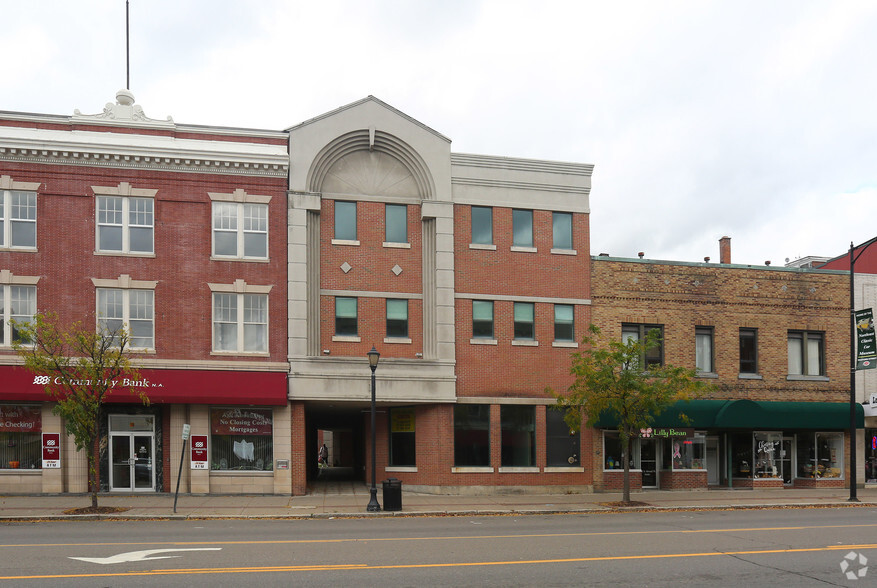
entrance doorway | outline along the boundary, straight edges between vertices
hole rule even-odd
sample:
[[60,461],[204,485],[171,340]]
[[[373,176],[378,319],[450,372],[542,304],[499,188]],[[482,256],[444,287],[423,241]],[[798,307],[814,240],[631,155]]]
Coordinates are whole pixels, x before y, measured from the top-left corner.
[[794,453],[793,448],[793,441],[795,440],[791,437],[783,437],[782,442],[780,456],[783,483],[790,486],[793,482],[793,469],[794,468],[793,457]]
[[719,438],[714,436],[710,436],[706,438],[706,465],[707,469],[708,485],[713,486],[720,484]]
[[657,454],[656,439],[641,438],[640,456],[642,479],[642,488],[658,488],[657,465]]
[[150,415],[109,415],[109,453],[110,457],[109,480],[109,490],[116,492],[151,492],[155,490],[155,446],[154,417]]

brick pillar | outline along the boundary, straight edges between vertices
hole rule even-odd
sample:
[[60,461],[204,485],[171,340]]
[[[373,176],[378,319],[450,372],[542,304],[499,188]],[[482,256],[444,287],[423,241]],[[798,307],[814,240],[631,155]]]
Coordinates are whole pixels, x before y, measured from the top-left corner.
[[720,247],[720,263],[725,264],[731,264],[731,238],[727,236],[723,236],[719,241]]

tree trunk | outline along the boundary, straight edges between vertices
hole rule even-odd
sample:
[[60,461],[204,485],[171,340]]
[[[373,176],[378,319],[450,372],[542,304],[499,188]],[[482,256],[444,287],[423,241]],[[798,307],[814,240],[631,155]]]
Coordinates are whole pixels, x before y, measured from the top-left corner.
[[626,435],[623,440],[623,445],[622,449],[624,470],[623,471],[623,493],[622,500],[625,504],[629,504],[631,502],[630,493],[630,462],[629,458],[630,444],[630,439],[629,435]]
[[98,483],[97,473],[98,449],[94,440],[91,444],[92,450],[87,455],[88,479],[88,484],[91,495],[91,504],[92,508],[97,509],[98,507],[97,487]]

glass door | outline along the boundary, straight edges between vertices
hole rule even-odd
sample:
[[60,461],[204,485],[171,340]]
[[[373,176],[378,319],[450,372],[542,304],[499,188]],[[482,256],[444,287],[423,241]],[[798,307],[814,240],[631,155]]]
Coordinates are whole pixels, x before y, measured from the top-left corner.
[[640,438],[640,466],[642,474],[642,487],[647,488],[656,488],[658,485],[657,472],[657,460],[656,439]]
[[131,439],[130,435],[113,435],[110,439],[111,451],[110,491],[132,490],[131,477],[132,464],[131,461]]
[[793,482],[792,477],[794,472],[792,458],[793,460],[793,438],[789,437],[783,437],[782,442],[780,456],[782,478],[785,485],[789,485]]
[[155,450],[154,417],[147,415],[110,415],[109,450],[110,462],[109,491],[132,492],[155,491]]

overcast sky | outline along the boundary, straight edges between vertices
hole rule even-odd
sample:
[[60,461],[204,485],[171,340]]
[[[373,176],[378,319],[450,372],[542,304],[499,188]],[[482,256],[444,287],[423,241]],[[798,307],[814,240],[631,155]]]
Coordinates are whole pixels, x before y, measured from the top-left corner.
[[[371,94],[450,138],[454,152],[594,163],[591,198],[591,252],[699,262],[707,255],[718,262],[718,238],[731,236],[733,263],[782,265],[786,259],[812,255],[836,256],[877,234],[877,1],[598,1],[328,0],[130,0],[131,89],[147,116],[181,123],[283,129]],[[0,110],[54,114],[99,113],[126,84],[125,0],[2,0]]]

